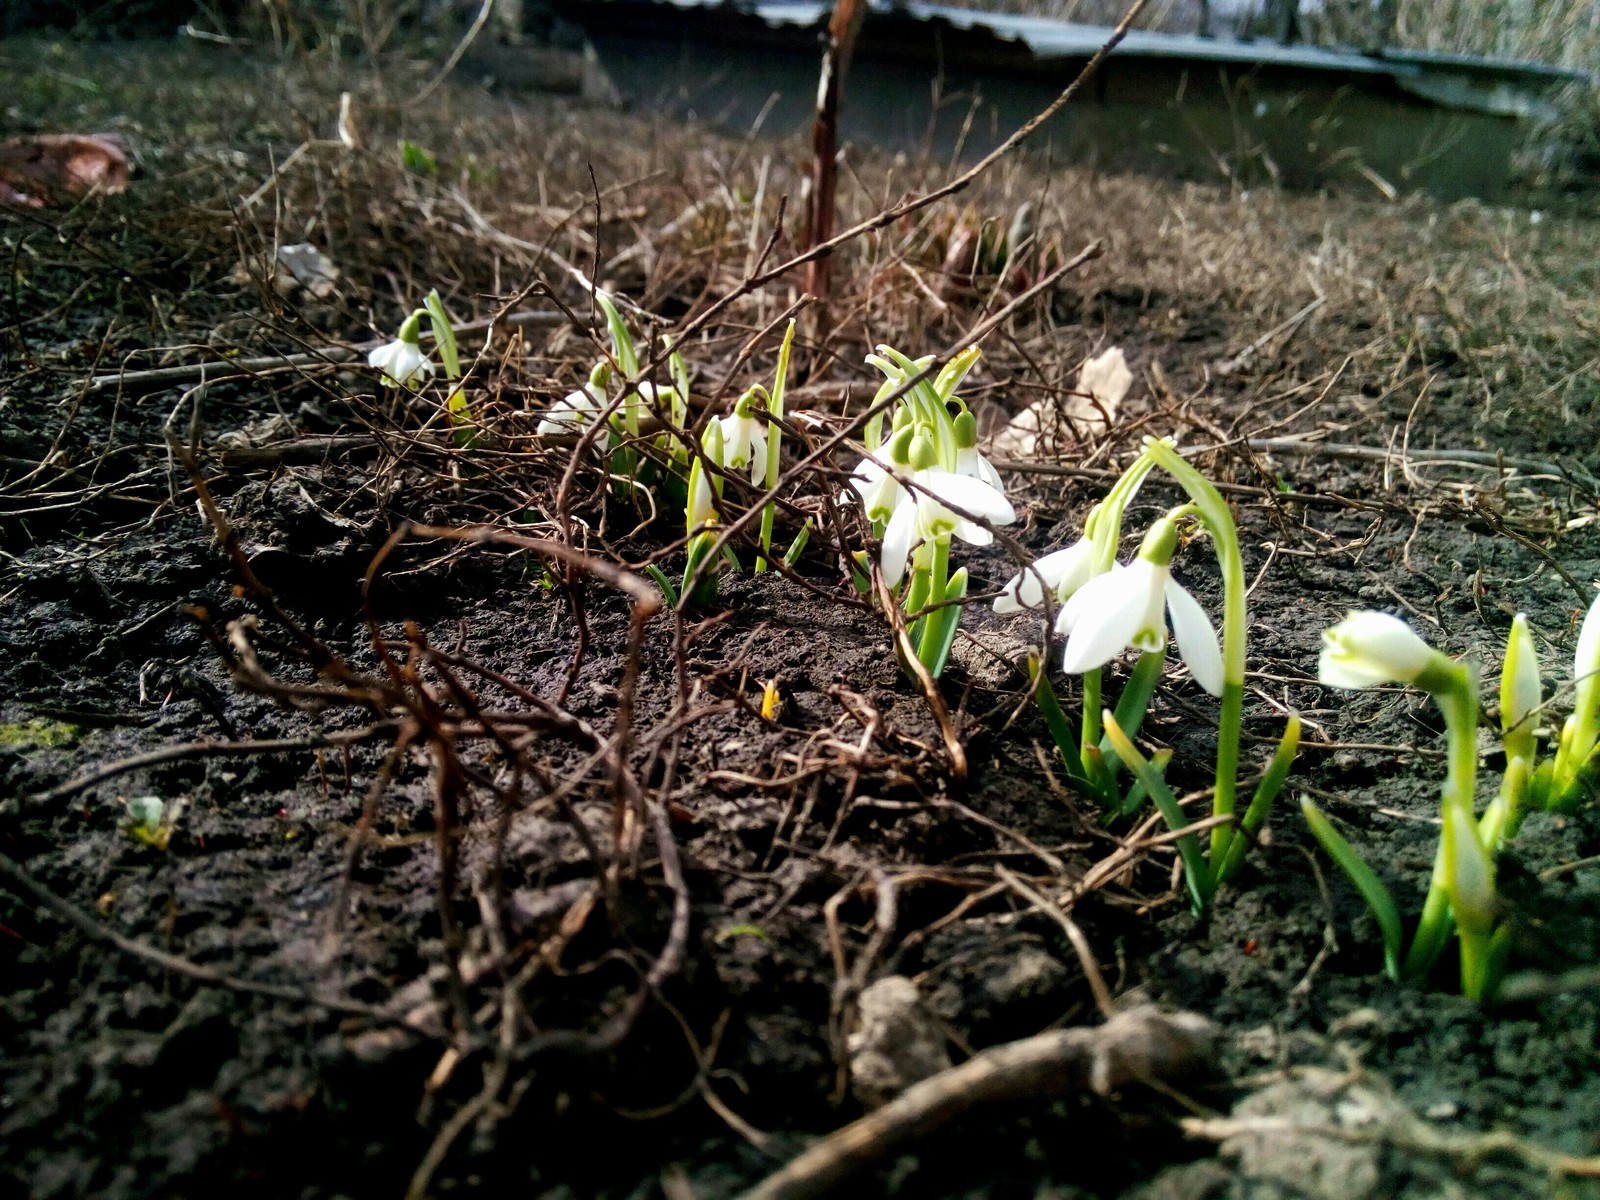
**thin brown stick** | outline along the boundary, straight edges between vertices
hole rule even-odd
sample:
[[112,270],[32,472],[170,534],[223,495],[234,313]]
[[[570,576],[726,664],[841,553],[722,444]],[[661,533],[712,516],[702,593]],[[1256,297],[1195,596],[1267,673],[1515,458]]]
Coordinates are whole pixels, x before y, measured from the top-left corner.
[[1148,1005],[1116,1015],[1102,1027],[1052,1031],[987,1050],[965,1062],[912,1086],[890,1103],[827,1137],[742,1196],[741,1200],[812,1200],[831,1195],[842,1182],[908,1143],[930,1135],[954,1119],[979,1106],[1003,1101],[1035,1101],[1089,1091],[1102,1095],[1134,1081],[1178,1078],[1211,1059],[1216,1029],[1202,1017],[1189,1013],[1164,1014]]
[[998,876],[1018,895],[1037,907],[1061,926],[1078,956],[1097,1006],[1103,1018],[1110,1020],[1115,1014],[1114,1001],[1085,935],[1063,908],[1043,895],[1005,867],[999,864],[996,869]]
[[67,798],[106,781],[131,772],[169,762],[220,756],[245,756],[257,754],[354,745],[402,729],[404,722],[388,719],[353,730],[297,738],[253,739],[234,741],[199,741],[164,747],[106,764],[90,772],[27,798],[28,804],[41,804]]
[[90,939],[110,945],[124,953],[205,985],[296,1003],[321,1007],[330,1011],[363,1017],[387,1024],[396,1024],[396,1020],[379,1009],[350,1000],[325,998],[297,988],[238,979],[118,933],[42,885],[19,864],[0,852],[0,875],[18,895],[29,896]]

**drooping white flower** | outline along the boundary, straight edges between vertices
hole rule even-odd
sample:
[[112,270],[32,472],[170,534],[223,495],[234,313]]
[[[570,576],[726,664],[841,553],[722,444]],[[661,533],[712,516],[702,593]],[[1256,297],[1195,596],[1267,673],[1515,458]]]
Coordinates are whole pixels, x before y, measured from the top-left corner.
[[977,448],[977,423],[974,414],[964,406],[961,411],[951,422],[950,432],[956,446],[955,463],[956,473],[980,479],[998,491],[1004,492],[1003,481],[991,463]]
[[974,447],[957,449],[957,473],[978,479],[1000,492],[1004,491],[1003,481],[995,467]]
[[[901,501],[904,489],[895,475],[909,477],[912,472],[910,452],[914,434],[908,419],[897,413],[895,430],[889,440],[859,462],[849,478],[849,484],[859,498],[870,522],[887,522]],[[847,500],[850,493],[846,491],[840,495],[841,502]]]
[[766,476],[767,434],[761,423],[746,409],[736,409],[733,414],[719,419],[723,437],[725,467],[731,471],[748,468],[752,484],[759,483]]
[[993,535],[984,525],[961,514],[966,513],[995,525],[1011,524],[1016,518],[1015,510],[1001,492],[983,480],[934,467],[914,471],[910,478],[914,486],[901,490],[885,531],[881,564],[885,581],[891,588],[898,585],[913,547],[921,541],[953,536],[978,547],[993,543]]
[[601,410],[605,400],[604,393],[591,381],[582,388],[572,392],[555,402],[540,421],[536,431],[539,435],[545,435],[575,432]]
[[1413,683],[1439,656],[1403,620],[1388,614],[1371,611],[1355,611],[1335,626],[1322,632],[1323,644],[1318,666],[1318,680],[1325,686],[1359,689],[1394,683]]
[[[904,490],[893,474],[875,457],[867,456],[860,461],[849,478],[849,484],[858,496],[869,519],[876,522],[889,520],[899,503]],[[848,498],[848,493],[841,493],[841,500]],[[909,475],[909,465],[904,470]]]
[[1141,556],[1128,566],[1113,566],[1111,571],[1088,580],[1065,602],[1057,619],[1057,631],[1069,635],[1063,658],[1063,669],[1069,673],[1082,673],[1102,666],[1127,649],[1160,652],[1167,646],[1167,620],[1169,616],[1180,656],[1199,685],[1214,697],[1222,695],[1224,678],[1223,663],[1217,634],[1206,613],[1194,596],[1171,577],[1170,567]]
[[1093,544],[1086,538],[1081,538],[1072,545],[1040,557],[1027,569],[1011,578],[993,604],[993,610],[998,614],[1009,614],[1044,606],[1044,589],[1049,588],[1058,603],[1065,602],[1090,580],[1093,562]]
[[417,310],[403,324],[396,339],[371,351],[368,357],[369,365],[381,372],[386,382],[398,388],[435,373],[434,365],[419,345],[420,321],[426,310]]

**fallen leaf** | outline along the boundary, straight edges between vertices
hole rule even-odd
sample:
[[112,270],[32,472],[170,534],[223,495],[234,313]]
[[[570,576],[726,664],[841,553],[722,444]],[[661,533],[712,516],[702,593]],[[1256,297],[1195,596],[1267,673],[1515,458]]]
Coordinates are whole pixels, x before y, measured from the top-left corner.
[[1058,442],[1063,436],[1075,441],[1103,432],[1116,422],[1120,406],[1130,391],[1134,376],[1120,347],[1112,347],[1085,362],[1081,368],[1075,389],[1069,393],[1041,398],[1021,411],[991,440],[995,454],[1018,458],[1029,458],[1038,455],[1042,443]]
[[92,135],[60,134],[23,136],[0,142],[0,203],[37,207],[73,201],[97,190],[109,195],[125,191],[129,176],[129,165],[125,149],[115,137]]

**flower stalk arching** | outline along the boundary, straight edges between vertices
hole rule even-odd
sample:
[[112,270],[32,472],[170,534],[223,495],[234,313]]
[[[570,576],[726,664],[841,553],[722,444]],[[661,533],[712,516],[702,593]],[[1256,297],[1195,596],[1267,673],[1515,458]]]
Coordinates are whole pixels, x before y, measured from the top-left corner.
[[1441,792],[1441,837],[1428,890],[1409,949],[1402,953],[1398,908],[1379,879],[1308,799],[1301,804],[1314,835],[1357,887],[1378,918],[1385,942],[1385,970],[1396,981],[1420,979],[1433,968],[1454,931],[1459,937],[1462,991],[1475,1002],[1493,999],[1509,945],[1508,927],[1498,924],[1493,857],[1505,823],[1492,804],[1481,822],[1474,814],[1477,762],[1478,691],[1476,669],[1457,662],[1429,646],[1398,618],[1377,612],[1355,612],[1325,633],[1318,680],[1328,686],[1367,688],[1393,683],[1414,685],[1430,694],[1446,720],[1447,765]]
[[[1131,816],[1148,796],[1177,833],[1188,825],[1170,822],[1180,813],[1169,792],[1152,787],[1152,772],[1160,777],[1170,753],[1146,759],[1133,744],[1166,664],[1169,621],[1178,653],[1198,685],[1224,702],[1218,737],[1214,815],[1236,818],[1219,824],[1205,849],[1188,833],[1194,852],[1185,858],[1197,911],[1204,911],[1217,887],[1237,874],[1285,783],[1299,746],[1300,720],[1290,713],[1278,746],[1242,814],[1236,811],[1247,632],[1243,564],[1233,514],[1213,485],[1178,455],[1171,441],[1146,438],[1144,449],[1087,517],[1080,542],[1041,559],[1007,584],[994,606],[998,613],[1039,606],[1049,591],[1061,602],[1054,629],[1068,636],[1061,666],[1083,677],[1083,712],[1075,740],[1046,677],[1030,667],[1033,692],[1074,782],[1107,805],[1111,816]],[[1221,641],[1204,608],[1171,574],[1171,562],[1189,522],[1198,522],[1213,538],[1225,587],[1225,622]],[[1168,471],[1190,496],[1187,500],[1151,525],[1132,564],[1116,563],[1125,514],[1149,473],[1158,466]],[[1102,702],[1102,666],[1129,648],[1141,651],[1113,710]],[[1124,795],[1116,774],[1125,767],[1134,778]]]
[[[1245,578],[1237,531],[1230,508],[1212,483],[1178,454],[1171,441],[1145,438],[1145,453],[1177,480],[1190,497],[1201,521],[1210,532],[1223,584],[1222,656],[1224,670],[1212,815],[1226,815],[1235,812],[1245,679],[1248,626]],[[1210,859],[1219,863],[1224,861],[1236,829],[1220,824],[1212,829]]]
[[[1427,667],[1410,681],[1433,697],[1446,722],[1447,768],[1441,796],[1443,835],[1417,929],[1401,970],[1402,979],[1416,979],[1429,973],[1448,942],[1455,923],[1452,911],[1452,882],[1456,868],[1473,854],[1459,835],[1464,826],[1459,817],[1464,812],[1477,842],[1477,823],[1473,815],[1477,762],[1476,734],[1478,718],[1476,674],[1437,651]],[[1478,930],[1461,927],[1464,972],[1469,954],[1478,949]]]

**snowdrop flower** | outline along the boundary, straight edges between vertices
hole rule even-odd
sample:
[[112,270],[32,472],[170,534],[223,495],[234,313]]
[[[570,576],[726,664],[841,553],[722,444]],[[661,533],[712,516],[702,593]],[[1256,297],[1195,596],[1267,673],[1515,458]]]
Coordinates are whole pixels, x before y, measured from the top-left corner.
[[760,483],[765,476],[767,452],[767,434],[765,428],[752,413],[758,394],[750,390],[739,400],[732,415],[720,419],[724,450],[724,465],[730,470],[748,468],[752,484]]
[[1044,606],[1044,588],[1050,589],[1058,603],[1065,602],[1090,580],[1093,561],[1093,544],[1088,538],[1082,537],[1072,545],[1039,558],[1027,569],[1011,578],[993,604],[993,611],[999,614],[1010,614]]
[[1014,509],[1001,492],[981,479],[952,472],[931,464],[937,460],[930,440],[924,434],[913,437],[910,457],[914,470],[910,480],[915,486],[902,490],[885,531],[881,564],[885,580],[891,588],[899,584],[912,550],[919,542],[957,537],[971,545],[982,546],[993,543],[993,534],[983,525],[952,510],[957,509],[995,525],[1011,524],[1016,518]]
[[538,424],[536,431],[541,436],[546,435],[577,432],[579,428],[603,409],[606,402],[605,391],[611,372],[609,363],[600,363],[591,372],[589,380],[581,389],[571,392],[553,404]]
[[591,383],[583,388],[572,392],[553,404],[538,424],[536,432],[540,435],[545,435],[576,432],[579,427],[594,416],[600,409],[605,397]]
[[434,373],[434,365],[421,349],[419,343],[420,321],[427,311],[420,309],[411,314],[402,325],[395,340],[371,351],[368,357],[369,365],[381,372],[386,382],[393,386],[402,387]]
[[[864,457],[856,467],[849,479],[850,487],[856,492],[869,519],[874,522],[888,522],[904,497],[904,490],[893,472],[911,476],[910,451],[913,431],[910,425],[902,422],[889,441],[877,454]],[[841,501],[848,498],[849,492],[842,492]]]
[[1360,689],[1380,686],[1391,683],[1413,683],[1441,657],[1399,618],[1380,612],[1361,611],[1350,613],[1337,625],[1323,632],[1323,645],[1318,666],[1318,680],[1325,686]]
[[1147,534],[1138,558],[1129,566],[1113,566],[1110,572],[1091,578],[1066,601],[1057,619],[1057,631],[1069,635],[1062,666],[1069,673],[1081,673],[1101,667],[1126,649],[1160,653],[1167,646],[1167,617],[1171,620],[1179,653],[1197,683],[1212,696],[1222,696],[1225,673],[1217,633],[1199,602],[1170,576],[1170,560],[1177,543],[1177,521],[1169,515],[1156,523]]
[[956,473],[977,478],[988,484],[997,491],[1004,492],[1003,482],[996,469],[977,449],[977,425],[975,416],[966,408],[952,421],[956,447]]

